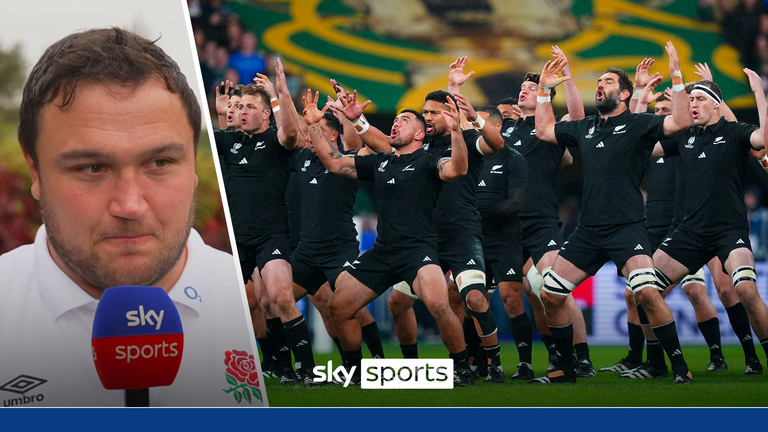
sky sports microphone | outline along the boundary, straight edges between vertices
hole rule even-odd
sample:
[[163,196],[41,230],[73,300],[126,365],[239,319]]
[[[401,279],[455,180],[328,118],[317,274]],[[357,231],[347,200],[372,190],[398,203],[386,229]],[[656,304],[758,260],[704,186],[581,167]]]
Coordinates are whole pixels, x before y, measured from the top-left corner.
[[92,336],[93,358],[98,375],[105,389],[124,389],[126,393],[126,406],[149,406],[149,387],[170,386],[174,381],[181,363],[184,341],[181,320],[174,303],[163,289],[156,287],[134,286],[120,286],[106,289],[99,301],[94,320]]

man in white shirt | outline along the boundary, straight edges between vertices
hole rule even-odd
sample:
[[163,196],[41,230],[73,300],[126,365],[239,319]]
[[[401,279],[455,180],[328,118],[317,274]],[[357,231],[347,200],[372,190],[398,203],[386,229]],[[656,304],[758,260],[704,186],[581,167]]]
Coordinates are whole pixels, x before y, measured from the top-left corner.
[[39,200],[45,225],[38,231],[34,245],[25,245],[0,257],[0,399],[5,406],[123,406],[125,392],[103,389],[96,372],[90,346],[94,315],[101,294],[109,287],[123,285],[148,285],[163,288],[177,306],[184,330],[184,350],[179,372],[172,386],[150,389],[150,406],[256,406],[268,404],[253,338],[232,257],[207,246],[192,228],[195,205],[195,157],[201,122],[200,107],[178,65],[150,41],[128,31],[115,28],[85,31],[67,36],[50,47],[34,67],[24,89],[20,113],[19,140],[33,180],[32,195]]

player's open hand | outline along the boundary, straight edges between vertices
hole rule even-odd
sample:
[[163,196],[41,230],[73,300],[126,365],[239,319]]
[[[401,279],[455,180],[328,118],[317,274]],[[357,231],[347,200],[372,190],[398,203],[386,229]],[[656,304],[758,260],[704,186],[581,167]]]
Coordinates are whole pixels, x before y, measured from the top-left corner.
[[351,121],[357,121],[363,113],[365,108],[372,103],[369,99],[361,105],[358,103],[356,90],[355,89],[351,95],[348,91],[339,96],[338,100],[341,101],[343,108],[342,113]]
[[680,63],[679,59],[678,54],[672,42],[668,41],[665,47],[667,53],[669,57],[669,73],[672,74],[675,72],[680,71]]
[[652,79],[658,77],[660,74],[657,72],[650,76],[648,73],[655,60],[651,58],[644,58],[642,62],[636,67],[636,71],[634,83],[634,87],[641,89],[645,87]]
[[261,88],[266,91],[270,98],[276,98],[275,87],[268,77],[265,75],[258,72],[256,76],[253,80],[256,87]]
[[474,121],[477,119],[478,115],[474,109],[465,96],[457,93],[458,94],[454,94],[458,108],[463,112],[466,118],[470,121]]
[[[215,92],[216,96],[215,101],[215,106],[217,114],[222,115],[226,115],[228,108],[228,103],[230,98],[229,94],[230,88],[234,85],[228,80],[224,81],[218,86],[216,86]],[[225,87],[224,94],[221,94],[220,87],[221,85]]]
[[460,86],[470,79],[475,73],[474,71],[470,71],[468,74],[464,74],[464,70],[467,62],[467,56],[459,57],[458,59],[449,66],[449,86]]
[[447,96],[445,106],[446,104],[447,109],[442,111],[442,115],[443,115],[449,128],[453,131],[460,131],[460,125],[459,112],[457,106],[454,102],[450,96]]
[[318,123],[323,117],[326,110],[328,109],[329,105],[326,105],[322,110],[318,108],[319,92],[315,92],[313,99],[311,88],[307,90],[306,96],[302,96],[302,104],[304,108],[303,113],[306,123],[310,125]]

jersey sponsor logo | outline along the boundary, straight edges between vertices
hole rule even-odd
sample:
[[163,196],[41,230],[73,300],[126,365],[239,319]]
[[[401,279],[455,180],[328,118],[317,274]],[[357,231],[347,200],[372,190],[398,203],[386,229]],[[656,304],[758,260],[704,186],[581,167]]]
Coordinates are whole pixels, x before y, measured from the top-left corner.
[[740,239],[735,243],[738,244],[745,244],[745,242],[741,239]]
[[476,261],[475,263],[474,259],[470,259],[467,263],[466,265],[476,265]]
[[305,160],[304,165],[301,169],[302,172],[306,172],[307,167],[309,167],[311,163],[311,160]]
[[386,165],[387,167],[388,161],[385,161],[381,163],[378,169],[379,172],[384,172]]
[[698,157],[698,159],[706,158],[706,156],[704,152],[702,152]]
[[519,140],[512,145],[514,146],[521,146],[521,140]]
[[659,164],[664,164],[665,162],[664,163],[664,158],[659,158],[656,163]]
[[592,138],[593,134],[595,130],[595,128],[594,126],[590,128],[587,135],[585,135],[585,138],[589,139]]
[[480,186],[484,187],[486,186],[486,182],[485,184],[484,180],[480,180],[482,181],[477,185]]
[[246,158],[244,158],[238,163],[241,164],[247,164],[248,162]]
[[535,129],[531,130],[530,134],[531,136],[535,136],[536,134],[536,129],[534,128]]
[[272,255],[281,255],[281,251],[280,253],[279,249],[275,249],[275,251],[273,251]]
[[613,132],[613,134],[622,134],[626,132],[626,129],[623,129],[627,126],[625,125],[618,125],[620,126],[616,126]]
[[46,379],[36,377],[22,374],[14,378],[0,387],[0,391],[3,391],[17,394],[22,396],[3,400],[3,407],[9,407],[25,405],[37,402],[41,402],[45,399],[43,394],[26,395],[28,392],[46,383]]
[[405,167],[402,171],[414,171],[414,167],[411,165],[413,164],[409,164],[409,165]]
[[317,178],[314,178],[308,183],[313,184],[318,184],[317,180],[315,179]]
[[687,143],[684,147],[690,149],[694,147],[693,145],[695,141],[695,137],[690,137]]
[[239,149],[242,147],[242,143],[235,143],[234,145],[233,143],[233,148],[230,150],[233,154],[237,154]]
[[636,250],[643,250],[643,248],[640,244],[636,244],[638,245],[633,249]]
[[713,143],[713,145],[724,144],[726,141],[723,136],[718,136],[720,137],[716,137]]
[[503,171],[499,170],[504,167],[502,166],[504,165],[494,165],[491,169],[490,173],[499,174],[503,174]]
[[388,184],[395,184],[395,179],[393,178],[386,183]]
[[605,147],[603,142],[602,141],[596,145],[596,148],[603,148]]
[[553,239],[546,245],[549,246],[556,246],[557,244]]
[[428,256],[424,256],[426,257],[423,260],[423,262],[432,261]]
[[507,271],[506,275],[514,275],[516,274],[513,268],[510,268],[508,272]]
[[264,141],[261,141],[257,143],[255,147],[255,150],[259,150],[264,149],[266,148],[266,144],[265,146]]

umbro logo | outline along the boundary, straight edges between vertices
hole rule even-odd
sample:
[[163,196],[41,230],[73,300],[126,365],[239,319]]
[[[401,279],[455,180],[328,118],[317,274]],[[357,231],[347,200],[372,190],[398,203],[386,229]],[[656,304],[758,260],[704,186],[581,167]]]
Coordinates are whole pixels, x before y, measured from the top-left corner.
[[395,179],[393,178],[386,183],[388,184],[395,184]]
[[512,145],[514,146],[521,146],[521,140],[519,140]]
[[706,156],[704,152],[702,152],[698,157],[699,159],[704,158],[706,158]]
[[317,178],[314,178],[308,183],[312,184],[316,184],[318,183],[316,179]]
[[664,164],[665,162],[664,163],[664,158],[659,158],[656,163],[659,164]]
[[28,375],[20,375],[8,382],[0,386],[0,391],[14,393],[21,396],[3,400],[3,406],[8,407],[21,406],[43,401],[45,396],[41,393],[28,395],[27,393],[36,388],[46,383],[48,380]]
[[476,265],[476,264],[474,260],[475,259],[470,259],[467,263],[466,265]]
[[554,240],[550,240],[550,242],[546,245],[549,246],[556,246],[557,244]]
[[409,165],[402,170],[403,171],[414,171],[414,168],[411,163],[410,165]]
[[514,275],[516,274],[514,270],[515,269],[510,268],[508,272],[507,271],[506,275]]
[[718,137],[714,140],[713,145],[724,144],[726,141],[723,136],[719,136],[721,137]]
[[745,242],[741,239],[740,239],[735,243],[738,244],[745,244]]
[[423,262],[432,261],[428,256],[424,256],[426,257],[423,260]]
[[643,250],[643,247],[639,244],[633,249],[636,250]]
[[624,129],[626,125],[618,125],[620,126],[616,126],[613,132],[613,134],[622,134],[626,132],[626,130]]
[[246,159],[247,158],[243,158],[239,163],[240,164],[246,164],[248,163]]
[[275,249],[277,250],[273,251],[272,255],[281,255],[281,251],[280,253],[279,249]]
[[596,145],[596,148],[604,148],[604,144],[602,141]]
[[486,182],[485,184],[484,180],[480,180],[482,181],[477,185],[480,186],[484,187],[486,186]]

